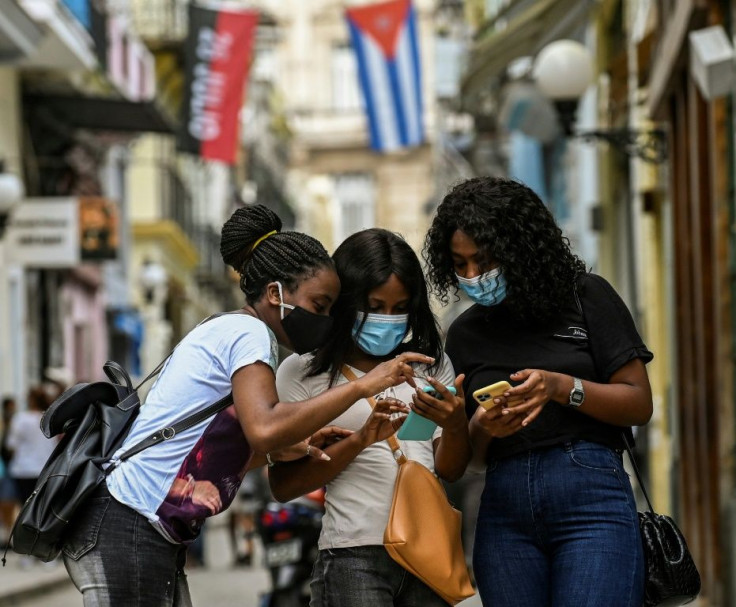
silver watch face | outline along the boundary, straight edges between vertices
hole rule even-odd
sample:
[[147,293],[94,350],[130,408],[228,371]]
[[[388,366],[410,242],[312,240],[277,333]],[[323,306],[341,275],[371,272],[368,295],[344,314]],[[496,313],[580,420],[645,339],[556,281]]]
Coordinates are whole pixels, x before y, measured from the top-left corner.
[[573,378],[573,388],[570,393],[569,402],[569,406],[579,407],[584,401],[585,397],[585,393],[583,389],[582,381],[577,378]]

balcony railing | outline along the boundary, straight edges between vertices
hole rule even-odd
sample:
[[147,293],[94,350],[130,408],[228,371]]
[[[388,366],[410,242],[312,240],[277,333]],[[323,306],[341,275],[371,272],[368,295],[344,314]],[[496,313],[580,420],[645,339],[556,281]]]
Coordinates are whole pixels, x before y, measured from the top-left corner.
[[229,286],[231,284],[228,278],[227,268],[223,262],[220,252],[220,234],[214,230],[211,226],[204,226],[200,225],[195,229],[194,244],[197,249],[199,256],[199,265],[197,269],[197,276],[200,283],[210,283],[216,286],[225,285]]
[[196,228],[194,219],[192,195],[176,171],[172,167],[162,166],[161,169],[163,173],[160,180],[160,204],[161,218],[171,220],[177,223],[192,242],[196,240]]

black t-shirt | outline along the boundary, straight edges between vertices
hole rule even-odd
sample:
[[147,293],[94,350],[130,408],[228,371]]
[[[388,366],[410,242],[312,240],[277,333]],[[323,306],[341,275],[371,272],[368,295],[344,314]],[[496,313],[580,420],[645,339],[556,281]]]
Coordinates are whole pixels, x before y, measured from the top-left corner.
[[[594,274],[586,274],[578,279],[578,293],[582,311],[573,300],[555,320],[543,326],[537,326],[518,320],[504,304],[491,307],[474,305],[455,320],[448,331],[446,350],[458,374],[465,373],[464,389],[468,416],[472,416],[478,405],[471,395],[473,391],[501,380],[508,380],[511,373],[528,368],[533,368],[563,373],[594,382],[607,383],[614,372],[633,359],[640,358],[647,364],[654,356],[645,346],[623,301],[606,280]],[[511,436],[492,440],[489,445],[487,458],[507,457],[527,450],[564,443],[573,440],[586,440],[622,449],[621,428],[599,421],[580,412],[574,408],[550,401],[534,421]]]

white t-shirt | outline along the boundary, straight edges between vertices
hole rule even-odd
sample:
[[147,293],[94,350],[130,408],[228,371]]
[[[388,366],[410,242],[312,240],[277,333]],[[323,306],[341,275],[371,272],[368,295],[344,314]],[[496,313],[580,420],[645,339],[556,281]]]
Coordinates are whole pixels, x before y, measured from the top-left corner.
[[[107,486],[114,497],[149,519],[160,532],[173,542],[188,542],[196,537],[205,518],[216,513],[198,501],[191,488],[200,482],[200,488],[219,491],[223,511],[229,506],[236,494],[252,454],[235,413],[234,406],[230,407],[168,440],[150,447],[120,464],[107,478]],[[122,447],[116,453],[113,460],[127,449],[160,429],[174,424],[221,399],[231,391],[231,377],[238,369],[259,361],[266,363],[276,372],[278,348],[274,334],[262,321],[246,314],[225,314],[196,326],[179,344],[154,384]]]
[[37,478],[41,473],[46,462],[57,444],[57,439],[49,439],[44,436],[40,427],[40,422],[43,414],[39,411],[24,410],[15,413],[11,421],[7,441],[7,445],[14,453],[9,465],[9,473],[11,477],[24,479]]
[[[382,545],[384,532],[388,519],[398,467],[387,441],[381,441],[366,448],[327,485],[325,511],[319,543],[320,549],[375,545]],[[311,355],[299,356],[295,354],[285,360],[278,369],[276,381],[279,398],[282,402],[302,401],[320,394],[329,388],[329,372],[305,379],[305,373]],[[401,441],[402,450],[408,458],[419,462],[434,472],[434,459],[433,440],[442,435],[439,426],[431,441]],[[362,398],[330,423],[357,432],[364,424],[371,412],[371,404]],[[453,385],[455,374],[448,356],[443,356],[440,366],[432,373],[444,385]],[[407,384],[401,384],[385,394],[409,404],[414,390]],[[424,375],[428,372],[424,366],[417,366],[417,373]],[[336,384],[346,383],[347,379],[341,373]],[[357,378],[365,374],[351,367]],[[425,385],[418,379],[417,385]]]

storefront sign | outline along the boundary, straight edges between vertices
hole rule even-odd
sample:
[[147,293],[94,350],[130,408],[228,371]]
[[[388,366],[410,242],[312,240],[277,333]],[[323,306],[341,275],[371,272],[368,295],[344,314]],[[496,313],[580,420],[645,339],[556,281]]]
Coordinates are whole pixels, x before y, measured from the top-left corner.
[[46,268],[64,268],[76,266],[83,262],[115,259],[118,243],[118,222],[116,205],[108,199],[97,197],[84,198],[36,198],[28,199],[14,209],[5,238],[7,255],[10,261],[27,267]]
[[101,197],[82,197],[78,199],[79,209],[79,221],[80,237],[79,244],[81,261],[87,261],[116,259],[118,244],[118,220],[117,207],[111,200]]

